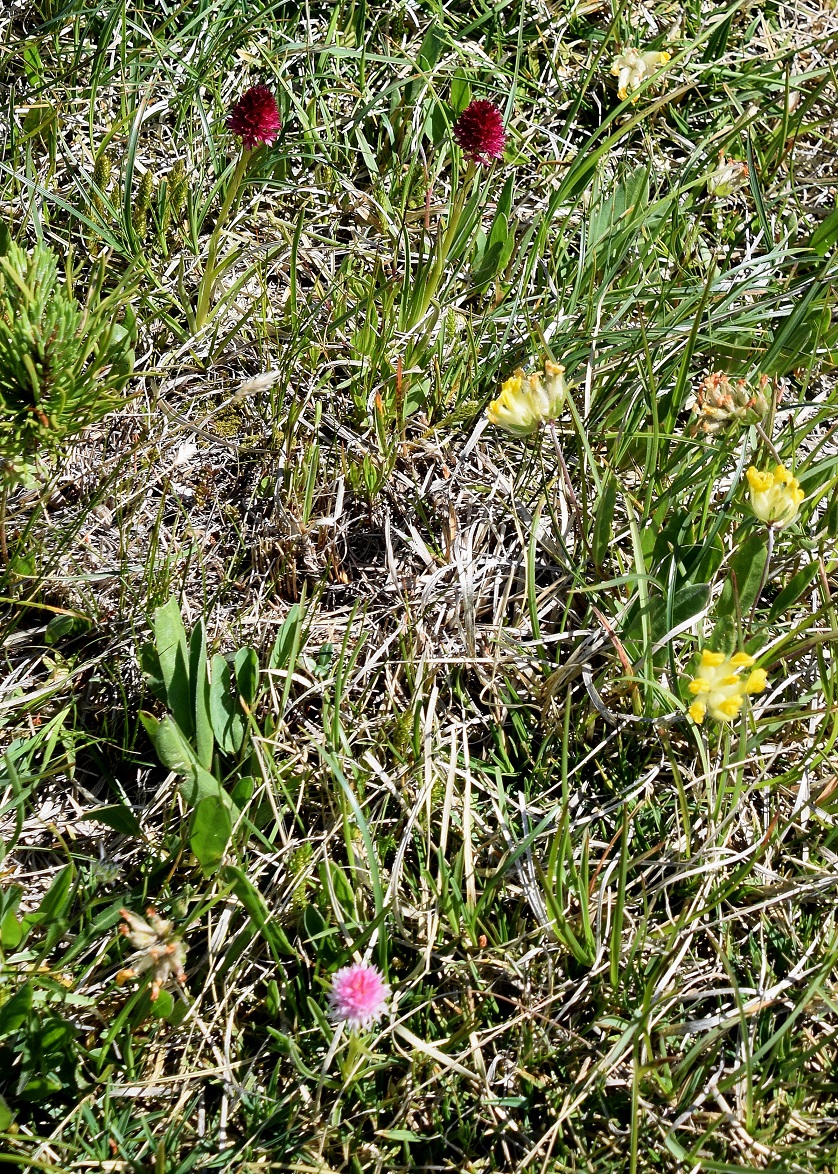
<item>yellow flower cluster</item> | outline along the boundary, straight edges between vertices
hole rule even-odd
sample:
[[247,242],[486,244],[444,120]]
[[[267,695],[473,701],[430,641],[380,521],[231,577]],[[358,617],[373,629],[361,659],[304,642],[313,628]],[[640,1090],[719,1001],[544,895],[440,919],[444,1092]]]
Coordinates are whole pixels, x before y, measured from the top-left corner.
[[777,529],[781,529],[791,524],[797,517],[800,505],[806,496],[799,486],[799,482],[781,465],[777,465],[773,471],[760,471],[751,465],[746,474],[750,489],[750,505],[756,517],[764,523]]
[[568,390],[564,380],[564,367],[547,359],[543,374],[537,372],[528,375],[520,368],[502,384],[498,397],[488,405],[487,414],[490,423],[502,428],[514,435],[522,437],[537,431],[540,426],[558,418]]
[[729,723],[740,713],[745,695],[764,691],[768,674],[762,669],[755,669],[746,677],[739,676],[739,669],[753,667],[754,658],[742,651],[729,658],[724,653],[702,650],[698,676],[690,682],[689,689],[695,698],[689,709],[690,715],[697,724],[701,724],[708,712],[718,722]]
[[720,151],[718,165],[707,177],[706,183],[708,195],[717,199],[725,199],[745,185],[749,178],[749,169],[747,164],[742,161],[733,159],[727,160],[724,153]]
[[643,81],[655,73],[658,68],[666,64],[670,59],[670,53],[649,50],[642,53],[636,47],[630,47],[614,60],[611,72],[618,80],[618,95],[621,100],[625,100],[631,90],[632,94],[631,102],[636,103],[639,97],[637,93]]

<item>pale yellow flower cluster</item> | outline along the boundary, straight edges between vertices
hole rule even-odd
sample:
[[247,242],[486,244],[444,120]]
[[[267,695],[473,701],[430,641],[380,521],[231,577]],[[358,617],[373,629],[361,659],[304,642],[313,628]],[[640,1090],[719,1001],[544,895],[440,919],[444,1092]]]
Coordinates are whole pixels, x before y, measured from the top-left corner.
[[119,912],[126,923],[119,928],[138,953],[131,959],[132,966],[121,970],[116,976],[116,981],[119,986],[151,969],[152,975],[150,998],[156,1000],[162,987],[173,974],[181,984],[186,980],[184,971],[187,946],[173,931],[173,923],[162,918],[150,907],[147,911],[148,922],[123,907]]
[[692,435],[701,432],[712,436],[734,424],[748,424],[761,420],[767,413],[771,403],[767,391],[769,380],[766,375],[760,375],[756,387],[752,387],[746,380],[741,378],[734,381],[724,372],[718,371],[710,374],[705,378],[697,394],[693,410],[697,417],[691,428]]
[[633,94],[631,101],[636,104],[640,95],[636,93],[642,83],[670,60],[670,53],[652,50],[641,53],[636,47],[629,47],[613,61],[611,72],[618,80],[618,95],[621,100],[625,100],[629,93]]
[[720,152],[718,167],[706,177],[707,194],[720,200],[726,198],[745,185],[749,178],[749,169],[747,164],[739,160],[727,160],[723,152]]
[[781,465],[777,465],[773,471],[760,471],[752,466],[747,470],[747,478],[750,488],[750,505],[756,517],[767,525],[779,530],[793,523],[798,515],[800,505],[806,496],[799,486],[799,482]]
[[717,721],[728,724],[740,713],[745,695],[762,692],[766,687],[767,675],[764,669],[755,669],[746,677],[739,676],[739,669],[753,667],[755,659],[742,651],[729,658],[723,652],[714,652],[706,649],[702,651],[698,676],[689,683],[689,690],[696,697],[689,709],[690,715],[697,724],[701,724],[708,712]]
[[519,437],[530,435],[542,425],[555,420],[560,413],[567,394],[567,387],[564,380],[564,367],[547,359],[544,365],[543,375],[538,372],[527,374],[520,368],[502,384],[498,397],[488,405],[487,414],[489,422]]

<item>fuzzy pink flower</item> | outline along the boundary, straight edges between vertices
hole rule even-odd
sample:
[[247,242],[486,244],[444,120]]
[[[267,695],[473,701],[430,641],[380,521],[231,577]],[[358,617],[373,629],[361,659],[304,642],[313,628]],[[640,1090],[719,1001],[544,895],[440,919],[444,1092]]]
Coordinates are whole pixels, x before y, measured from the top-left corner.
[[249,150],[260,143],[270,144],[276,139],[281,127],[281,121],[276,99],[272,93],[266,86],[258,85],[248,89],[232,107],[226,121],[227,128],[242,138],[244,147]]
[[491,101],[477,98],[467,106],[455,121],[453,131],[455,140],[461,148],[467,158],[479,163],[488,164],[494,159],[502,158],[506,140],[501,113]]
[[352,1029],[367,1029],[386,1013],[390,990],[377,967],[370,963],[355,963],[337,971],[333,978],[329,999],[333,1019],[345,1021]]

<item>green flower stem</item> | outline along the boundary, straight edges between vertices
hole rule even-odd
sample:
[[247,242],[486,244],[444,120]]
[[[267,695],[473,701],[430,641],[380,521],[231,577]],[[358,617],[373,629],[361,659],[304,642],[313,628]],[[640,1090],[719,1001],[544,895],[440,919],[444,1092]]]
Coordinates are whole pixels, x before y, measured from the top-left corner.
[[226,223],[253,154],[251,150],[243,149],[232,176],[209,243],[207,261],[199,288],[195,320],[197,332],[202,329],[210,315],[213,288],[218,275],[217,260],[218,248],[222,230]]
[[428,276],[419,308],[410,326],[414,325],[424,317],[437,291],[444,272],[446,262],[457,234],[463,211],[477,171],[477,165],[470,161],[458,190],[455,196],[445,234],[438,245],[433,266]]
[[767,551],[766,558],[758,588],[751,610],[749,617],[749,625],[753,624],[754,618],[759,601],[766,584],[769,574],[774,545],[775,529],[773,525],[767,525]]

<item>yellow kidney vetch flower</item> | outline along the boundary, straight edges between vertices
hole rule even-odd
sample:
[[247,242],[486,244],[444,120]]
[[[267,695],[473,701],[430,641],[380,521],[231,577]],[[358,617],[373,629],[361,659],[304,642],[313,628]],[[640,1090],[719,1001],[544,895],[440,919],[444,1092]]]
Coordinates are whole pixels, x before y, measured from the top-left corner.
[[773,471],[760,471],[751,465],[746,474],[750,489],[750,502],[753,512],[760,521],[777,529],[781,529],[789,525],[797,518],[800,505],[806,496],[800,488],[798,480],[792,476],[782,465],[777,465]]
[[743,652],[737,653],[731,657],[706,649],[702,651],[698,674],[690,683],[688,687],[695,699],[689,708],[689,714],[697,724],[701,724],[707,713],[718,722],[729,723],[739,715],[745,695],[762,692],[766,687],[767,675],[764,669],[755,669],[746,677],[740,676],[739,670],[752,667],[755,662],[753,657]]
[[638,48],[631,47],[616,57],[612,65],[611,74],[618,78],[618,95],[621,100],[625,100],[631,90],[633,95],[631,101],[635,104],[640,96],[636,92],[644,81],[670,60],[670,53],[652,50],[641,53]]
[[498,397],[488,405],[487,414],[489,422],[519,437],[530,435],[542,425],[556,419],[560,413],[567,394],[567,387],[564,380],[564,367],[549,360],[544,363],[544,372],[527,374],[520,368],[502,384]]

